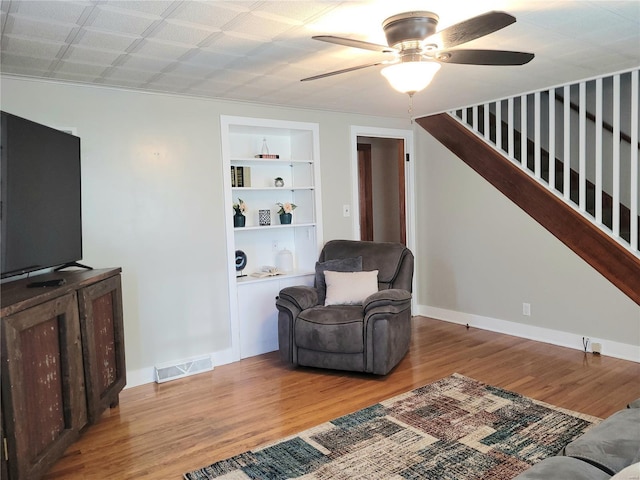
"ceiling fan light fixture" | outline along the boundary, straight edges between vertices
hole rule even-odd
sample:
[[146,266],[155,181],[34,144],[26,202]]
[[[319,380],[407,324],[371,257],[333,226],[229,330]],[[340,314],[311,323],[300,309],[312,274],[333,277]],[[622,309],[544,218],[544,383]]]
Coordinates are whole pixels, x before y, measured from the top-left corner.
[[442,65],[433,61],[412,61],[399,63],[387,66],[381,70],[381,74],[386,78],[391,86],[397,91],[411,95],[422,90],[427,87]]

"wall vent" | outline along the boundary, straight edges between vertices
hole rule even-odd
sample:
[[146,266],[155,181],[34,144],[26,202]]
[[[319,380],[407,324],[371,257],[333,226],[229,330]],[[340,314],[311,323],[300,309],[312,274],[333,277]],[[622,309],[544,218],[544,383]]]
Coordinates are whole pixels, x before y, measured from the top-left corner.
[[213,370],[214,368],[211,356],[209,354],[204,356],[196,357],[186,360],[182,360],[177,363],[168,363],[155,366],[155,380],[157,383],[161,383]]

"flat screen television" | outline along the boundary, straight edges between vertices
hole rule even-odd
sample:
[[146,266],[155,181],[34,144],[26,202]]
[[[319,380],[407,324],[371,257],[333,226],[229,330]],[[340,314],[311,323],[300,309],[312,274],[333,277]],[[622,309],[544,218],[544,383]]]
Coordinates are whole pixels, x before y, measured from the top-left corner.
[[2,278],[75,262],[82,258],[81,181],[80,148],[80,138],[65,132],[4,112],[0,112],[1,137],[0,141],[1,157],[0,183],[1,191],[0,227],[1,273]]

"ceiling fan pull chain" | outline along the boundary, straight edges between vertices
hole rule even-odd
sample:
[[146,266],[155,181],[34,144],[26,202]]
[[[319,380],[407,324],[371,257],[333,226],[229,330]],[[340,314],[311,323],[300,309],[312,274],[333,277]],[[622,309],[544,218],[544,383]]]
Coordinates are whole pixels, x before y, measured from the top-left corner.
[[410,122],[410,124],[413,124],[413,120],[412,116],[413,112],[413,93],[411,92],[412,93],[408,93],[410,101],[409,102],[408,114]]

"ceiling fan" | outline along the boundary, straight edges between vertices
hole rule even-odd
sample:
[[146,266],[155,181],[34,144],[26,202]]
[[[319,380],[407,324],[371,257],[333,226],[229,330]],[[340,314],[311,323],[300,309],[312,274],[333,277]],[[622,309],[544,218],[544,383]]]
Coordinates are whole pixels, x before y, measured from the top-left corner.
[[508,13],[493,11],[474,17],[446,28],[437,33],[436,29],[439,19],[437,14],[425,11],[413,11],[395,15],[386,19],[382,24],[388,46],[348,38],[328,35],[312,36],[313,39],[334,44],[392,54],[394,58],[325,73],[302,79],[301,81],[309,81],[380,65],[389,65],[380,71],[395,89],[411,96],[426,87],[440,67],[441,63],[476,65],[523,65],[534,59],[534,54],[521,52],[499,50],[457,49],[453,48],[501,29],[516,22],[516,18]]

